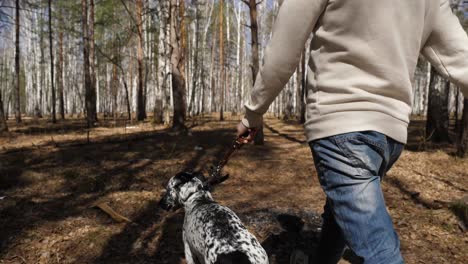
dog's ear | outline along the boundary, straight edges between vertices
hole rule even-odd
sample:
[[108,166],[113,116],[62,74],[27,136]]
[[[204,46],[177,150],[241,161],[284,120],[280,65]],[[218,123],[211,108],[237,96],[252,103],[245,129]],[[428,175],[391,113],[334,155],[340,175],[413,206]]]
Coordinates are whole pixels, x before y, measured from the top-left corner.
[[182,171],[184,172],[180,172],[175,176],[183,183],[189,182],[191,180],[196,176],[195,173],[194,173],[190,171]]
[[200,181],[205,182],[207,181],[207,179],[203,174],[202,172],[198,171],[199,172],[195,172],[195,177],[199,179]]

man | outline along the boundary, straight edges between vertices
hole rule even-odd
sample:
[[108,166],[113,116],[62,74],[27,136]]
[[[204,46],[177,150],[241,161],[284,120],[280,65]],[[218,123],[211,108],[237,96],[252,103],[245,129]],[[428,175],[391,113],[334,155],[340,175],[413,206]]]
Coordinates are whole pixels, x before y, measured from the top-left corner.
[[[309,70],[314,73],[314,78],[309,78],[305,130],[313,155],[321,186],[328,198],[325,207],[323,230],[316,263],[337,263],[346,245],[367,263],[404,263],[399,248],[399,240],[385,206],[380,181],[386,172],[398,158],[407,140],[407,129],[413,98],[411,82],[420,52],[446,77],[459,86],[464,94],[468,96],[468,37],[452,12],[448,0],[285,0],[279,11],[270,42],[265,51],[264,61],[247,105],[245,117],[238,126],[238,136],[262,126],[262,116],[289,79],[299,62],[302,50],[309,35],[313,33]],[[253,133],[249,134],[244,143],[252,139]]]

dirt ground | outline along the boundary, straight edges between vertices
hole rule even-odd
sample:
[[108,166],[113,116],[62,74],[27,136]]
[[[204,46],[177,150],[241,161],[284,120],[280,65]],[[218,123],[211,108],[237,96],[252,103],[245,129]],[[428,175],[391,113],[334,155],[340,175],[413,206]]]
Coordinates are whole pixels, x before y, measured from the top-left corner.
[[[0,137],[0,263],[184,263],[181,231],[183,211],[168,216],[157,207],[163,183],[176,173],[187,168],[194,168],[206,171],[221,156],[234,137],[234,128],[239,117],[230,117],[222,123],[209,116],[190,121],[191,136],[172,135],[164,126],[154,126],[150,123],[132,124],[122,121],[103,121],[98,128],[90,129],[89,136],[85,122],[74,120],[54,125],[41,121],[27,120],[21,127],[11,124],[12,132],[8,137]],[[324,196],[318,183],[311,155],[300,125],[267,117],[265,130],[266,146],[246,146],[233,156],[224,171],[231,175],[230,179],[217,188],[213,194],[216,200],[236,211],[268,251],[272,263],[288,263],[293,248],[313,253],[320,231],[320,215],[324,201]],[[450,208],[450,204],[468,195],[468,160],[454,158],[450,146],[422,146],[418,140],[418,122],[414,122],[410,144],[398,162],[385,178],[383,185],[388,207],[402,242],[402,252],[407,263],[466,263],[468,256],[468,233],[461,231],[461,223]],[[119,213],[131,219],[130,223],[117,223],[100,210],[91,206],[97,201],[106,202]]]

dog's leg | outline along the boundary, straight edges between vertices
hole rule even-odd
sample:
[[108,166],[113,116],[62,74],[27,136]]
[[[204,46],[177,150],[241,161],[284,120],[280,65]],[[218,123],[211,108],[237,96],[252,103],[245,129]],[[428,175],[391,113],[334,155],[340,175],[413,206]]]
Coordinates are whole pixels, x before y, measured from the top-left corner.
[[183,232],[183,236],[184,248],[186,263],[189,264],[197,264],[197,263],[191,251],[191,249],[185,235],[185,232]]

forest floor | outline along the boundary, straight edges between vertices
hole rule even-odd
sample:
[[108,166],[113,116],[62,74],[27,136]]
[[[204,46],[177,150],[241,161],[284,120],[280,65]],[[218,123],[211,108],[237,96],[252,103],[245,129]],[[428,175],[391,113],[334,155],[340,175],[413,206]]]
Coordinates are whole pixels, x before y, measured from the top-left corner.
[[[191,136],[172,135],[164,126],[154,126],[150,123],[128,124],[124,121],[105,121],[88,133],[86,124],[75,119],[54,125],[45,121],[26,120],[20,127],[10,124],[11,134],[0,138],[0,263],[148,263],[175,264],[184,263],[181,230],[183,218],[182,210],[168,215],[157,208],[163,183],[178,172],[193,167],[206,171],[221,156],[233,139],[235,126],[239,117],[228,117],[226,121],[216,121],[214,117],[207,116],[191,120]],[[294,247],[306,252],[312,252],[317,243],[324,195],[319,185],[310,152],[300,125],[271,118],[266,118],[265,146],[246,146],[233,156],[224,170],[232,176],[216,189],[213,195],[217,201],[235,210],[265,247],[273,263],[286,264]],[[401,158],[387,175],[383,183],[387,204],[402,242],[402,252],[407,263],[465,263],[468,258],[468,233],[462,231],[460,219],[450,210],[450,204],[468,195],[468,161],[455,158],[451,146],[432,146],[419,143],[421,121],[415,121],[411,129],[411,139]],[[102,211],[92,206],[97,201],[107,203],[118,212],[129,218],[131,222],[117,223]]]

